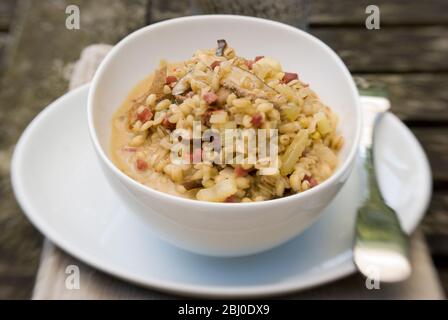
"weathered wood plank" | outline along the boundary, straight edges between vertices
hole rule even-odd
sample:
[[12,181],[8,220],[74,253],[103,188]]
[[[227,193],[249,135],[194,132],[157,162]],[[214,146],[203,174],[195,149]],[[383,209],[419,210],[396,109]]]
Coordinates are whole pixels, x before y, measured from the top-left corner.
[[13,276],[5,276],[0,279],[0,300],[17,300],[30,299],[32,292],[33,288],[34,276],[21,276],[17,277]]
[[445,296],[448,292],[448,266],[444,265],[445,266],[440,267],[436,265],[438,273],[439,278],[445,292]]
[[[426,216],[422,224],[422,229],[427,236],[436,235],[444,236],[448,238],[448,191],[436,191],[433,196],[430,207]],[[447,251],[448,254],[448,240],[446,243]]]
[[370,81],[386,84],[389,91],[392,107],[392,111],[404,121],[426,123],[430,126],[432,121],[447,121],[448,125],[448,89],[448,74],[416,73],[418,74],[360,74],[358,75]]
[[438,128],[430,128],[411,128],[411,129],[418,139],[426,152],[428,156],[431,166],[433,173],[433,177],[436,183],[444,183],[448,182],[448,127]]
[[[7,119],[1,129],[0,147],[4,145],[4,138],[8,139],[7,144],[11,143],[11,137],[17,137],[24,127],[35,115],[39,111],[51,101],[66,91],[68,82],[67,73],[70,69],[72,62],[78,59],[82,48],[95,42],[115,43],[131,31],[140,27],[145,24],[145,0],[135,0],[131,1],[119,0],[108,1],[104,0],[94,1],[83,0],[71,1],[66,0],[54,1],[31,1],[28,16],[18,44],[14,57],[5,73],[0,97],[0,101],[5,101],[0,120]],[[81,30],[69,30],[65,28],[65,8],[70,4],[75,4],[80,7],[81,15]],[[50,39],[51,45],[43,45]],[[21,92],[17,95],[17,88],[21,88]],[[14,82],[14,86],[6,85]]]
[[186,0],[176,1],[150,0],[150,22],[155,22],[167,19],[172,18],[195,14],[235,14],[265,18],[270,19],[303,28],[307,26],[310,0],[284,0],[280,1],[262,0],[247,0],[243,1],[227,0],[214,1],[206,0],[194,0],[190,1]]
[[4,52],[6,45],[8,37],[8,34],[6,33],[0,32],[0,73],[2,69],[2,65],[3,61],[2,58],[4,56]]
[[14,17],[17,0],[3,0],[1,1],[0,2],[0,31],[5,31],[9,30]]
[[148,24],[179,17],[193,14],[193,10],[192,3],[188,0],[171,1],[157,0],[148,0],[147,15],[147,22]]
[[[435,191],[427,214],[422,223],[421,228],[425,235],[431,252],[436,258],[442,258],[448,262],[448,190],[442,191]],[[448,281],[444,284],[448,289]]]
[[[341,0],[337,1],[321,0],[315,0],[306,2],[293,0],[283,1],[267,1],[253,0],[239,1],[231,0],[223,1],[195,0],[191,1],[185,0],[168,1],[164,0],[150,0],[152,11],[150,17],[152,22],[193,14],[208,14],[217,13],[249,15],[272,19],[293,25],[297,25],[297,21],[306,20],[313,26],[332,25],[347,25],[364,26],[366,17],[365,9],[368,5],[375,4],[380,8],[380,20],[383,25],[415,25],[448,24],[448,2],[444,0],[408,0],[405,5],[401,0],[378,0],[374,2],[367,0]],[[303,16],[307,18],[299,18]]]
[[369,30],[361,28],[311,28],[310,32],[325,42],[337,52],[348,66],[351,72],[373,72],[377,73],[400,72],[448,72],[448,36],[448,27],[435,26],[433,27],[396,27],[391,28],[385,27],[380,30]]
[[448,23],[448,2],[445,0],[409,0],[404,3],[402,0],[377,0],[373,1],[367,0],[341,0],[337,1],[319,0],[313,0],[311,4],[310,21],[311,25],[315,24],[322,25],[328,24],[335,25],[341,24],[364,25],[366,17],[365,10],[367,6],[373,4],[378,6],[381,11],[380,20],[383,25],[402,25],[406,24],[410,25],[427,24],[444,24]]
[[[115,43],[130,32],[144,25],[146,4],[145,0],[99,0],[95,1],[85,0],[23,0],[18,14],[22,16],[18,21],[22,24],[12,36],[12,43],[11,59],[2,74],[0,96],[0,196],[0,298],[29,298],[38,263],[41,244],[41,237],[27,221],[17,204],[10,186],[10,161],[14,145],[25,127],[44,107],[67,90],[69,73],[72,63],[79,58],[81,50],[89,44],[102,42]],[[81,30],[70,31],[65,28],[65,7],[70,4],[79,5],[81,12]],[[8,281],[9,277],[21,280],[15,284]]]
[[[448,262],[448,190],[440,191],[435,191],[428,211],[421,225],[421,228],[424,233],[428,243],[431,253],[437,258],[435,262],[441,258],[446,262]],[[448,289],[448,281],[444,284]],[[448,268],[447,264],[444,268]]]

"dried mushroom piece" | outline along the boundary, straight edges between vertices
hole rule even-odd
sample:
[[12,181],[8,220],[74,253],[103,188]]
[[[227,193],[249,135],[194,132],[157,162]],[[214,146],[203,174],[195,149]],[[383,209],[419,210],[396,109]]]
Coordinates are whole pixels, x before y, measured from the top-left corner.
[[217,41],[218,43],[218,47],[216,51],[216,56],[224,56],[224,52],[227,47],[227,43],[226,40],[222,39]]

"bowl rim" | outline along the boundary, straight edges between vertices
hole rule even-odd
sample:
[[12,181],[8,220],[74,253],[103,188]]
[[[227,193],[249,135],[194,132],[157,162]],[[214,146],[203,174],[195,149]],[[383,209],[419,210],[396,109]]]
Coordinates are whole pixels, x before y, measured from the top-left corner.
[[[106,165],[108,169],[114,173],[122,182],[128,183],[133,187],[145,194],[149,194],[186,205],[193,205],[201,207],[219,208],[239,208],[248,207],[253,208],[271,206],[283,203],[290,202],[311,196],[324,190],[329,186],[337,182],[341,177],[353,163],[358,151],[358,147],[361,139],[362,119],[361,109],[359,95],[357,88],[348,69],[341,59],[329,46],[319,39],[308,33],[300,29],[278,22],[261,18],[237,15],[218,14],[214,15],[199,15],[176,18],[163,21],[141,28],[131,33],[125,37],[114,46],[101,63],[92,81],[88,96],[87,115],[89,134],[97,154]],[[209,202],[193,199],[185,198],[160,191],[140,183],[128,176],[118,168],[106,154],[99,142],[93,118],[94,100],[101,76],[117,53],[130,42],[135,39],[148,32],[154,31],[168,25],[187,23],[191,21],[206,21],[212,19],[222,19],[235,22],[246,21],[260,23],[284,30],[284,31],[296,33],[316,43],[332,57],[334,61],[339,67],[349,83],[350,89],[355,101],[356,122],[355,137],[347,156],[343,163],[339,165],[333,174],[326,180],[317,186],[309,190],[284,197],[257,202],[239,203],[229,203]]]

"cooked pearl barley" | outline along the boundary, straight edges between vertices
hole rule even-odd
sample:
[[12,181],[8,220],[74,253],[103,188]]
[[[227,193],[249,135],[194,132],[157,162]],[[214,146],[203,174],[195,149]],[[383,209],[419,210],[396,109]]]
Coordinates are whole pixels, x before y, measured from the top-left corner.
[[237,99],[237,96],[233,93],[231,93],[227,98],[226,103],[229,105],[233,105],[233,101]]
[[182,103],[179,107],[180,109],[186,116],[189,115],[192,109],[192,108],[189,104],[185,103]]
[[229,47],[227,47],[224,51],[224,56],[228,59],[233,59],[235,56],[236,55],[234,49]]
[[137,135],[131,140],[130,145],[132,147],[137,147],[142,146],[145,141],[145,136],[141,135]]
[[220,84],[220,80],[219,75],[218,73],[214,73],[213,78],[212,76],[211,87],[214,92],[217,92],[219,90]]
[[171,94],[172,90],[170,87],[171,86],[165,85],[163,88],[163,93],[167,95],[170,94]]
[[214,186],[215,184],[216,183],[212,180],[207,180],[202,183],[205,188],[210,188]]
[[283,194],[285,189],[285,185],[283,181],[284,180],[278,180],[276,185],[275,187],[276,195],[277,197],[281,197]]
[[317,131],[315,132],[311,135],[311,137],[313,140],[317,140],[321,138],[322,137],[321,134]]
[[307,128],[308,128],[310,122],[308,118],[301,118],[300,117],[299,122],[302,128],[306,129]]
[[291,140],[291,139],[288,135],[284,134],[279,137],[279,141],[281,145],[289,145],[289,144]]
[[262,103],[257,106],[257,110],[260,112],[262,112],[266,113],[272,110],[273,110],[273,104],[271,103]]
[[272,120],[280,121],[281,120],[281,116],[279,111],[275,109],[273,109],[268,112],[269,119],[270,118]]
[[137,110],[137,114],[138,114],[142,113],[145,109],[145,106],[141,105],[142,106],[139,106]]
[[250,186],[250,180],[248,178],[242,177],[238,177],[236,180],[237,187],[240,189],[248,189]]
[[243,118],[243,119],[242,123],[245,128],[249,128],[252,127],[252,117],[248,115],[245,115]]
[[300,175],[298,171],[295,171],[290,177],[289,179],[291,188],[296,192],[299,192],[301,189],[301,179]]
[[295,121],[296,122],[287,123],[279,127],[279,132],[282,134],[287,133],[296,132],[301,129],[299,122]]
[[242,168],[247,171],[251,170],[253,168],[253,164],[247,163],[245,163],[241,165]]
[[145,104],[146,102],[146,105],[150,107],[154,107],[157,99],[157,96],[154,94],[150,94],[147,98]]
[[215,124],[223,124],[227,122],[228,116],[227,112],[223,111],[216,111],[218,112],[214,112],[210,118],[210,123]]
[[177,123],[180,119],[181,118],[181,114],[175,113],[177,114],[174,114],[168,118],[169,122],[173,124]]
[[187,190],[186,189],[183,185],[176,185],[176,189],[178,192],[183,194],[186,193]]
[[164,119],[165,119],[166,113],[164,112],[156,112],[154,118],[154,123],[153,125],[155,126],[161,124]]
[[157,104],[155,108],[157,112],[158,111],[161,111],[166,109],[171,105],[171,101],[167,99],[166,99],[162,101]]
[[252,105],[251,104],[250,100],[242,98],[243,99],[234,99],[232,102],[233,106],[240,109],[248,108]]
[[181,182],[183,179],[183,173],[182,169],[178,166],[174,165],[171,171],[171,178],[172,178],[174,182]]
[[133,132],[137,133],[138,132],[140,131],[142,124],[143,123],[139,120],[135,122],[132,128]]
[[141,125],[140,132],[144,132],[146,131],[153,125],[154,121],[149,121],[145,122],[142,126]]
[[305,180],[301,183],[301,191],[305,191],[309,189],[310,189],[310,185],[309,181]]
[[344,143],[344,139],[341,135],[334,137],[331,142],[331,147],[338,151],[341,149]]

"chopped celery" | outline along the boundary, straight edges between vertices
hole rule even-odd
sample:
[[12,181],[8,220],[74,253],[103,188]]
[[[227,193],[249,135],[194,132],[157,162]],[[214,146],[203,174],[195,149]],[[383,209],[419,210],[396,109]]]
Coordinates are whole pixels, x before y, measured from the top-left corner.
[[238,190],[235,179],[230,177],[229,179],[225,179],[219,182],[212,187],[204,189],[199,190],[196,196],[197,200],[212,202],[222,202],[229,197],[235,194]]
[[308,130],[302,128],[297,134],[290,145],[289,145],[281,159],[282,163],[281,167],[280,172],[283,176],[287,176],[287,175],[292,173],[295,165],[304,151],[307,145],[309,137],[308,136]]

